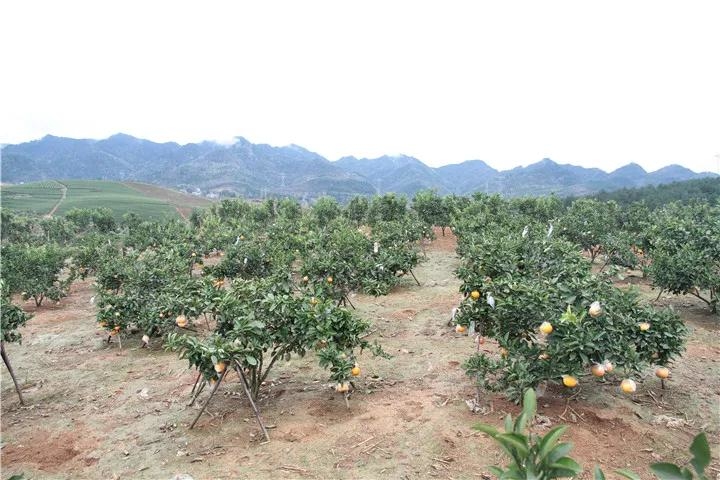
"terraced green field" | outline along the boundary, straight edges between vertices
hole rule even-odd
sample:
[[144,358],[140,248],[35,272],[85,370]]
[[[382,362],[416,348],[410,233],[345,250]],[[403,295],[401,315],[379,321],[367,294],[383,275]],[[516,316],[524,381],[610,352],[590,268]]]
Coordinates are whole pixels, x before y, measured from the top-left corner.
[[[44,215],[50,213],[57,204],[55,215],[62,215],[74,208],[96,208],[103,207],[110,208],[117,218],[131,211],[141,217],[157,219],[177,217],[199,207],[211,204],[206,200],[155,186],[144,188],[142,184],[89,180],[62,180],[38,182],[22,185],[4,186],[0,187],[0,196],[3,208],[9,211],[28,212]],[[67,188],[65,199],[62,196],[63,188]]]
[[11,211],[40,214],[48,214],[62,197],[62,183],[51,180],[20,185],[4,186],[0,187],[0,201],[3,209]]

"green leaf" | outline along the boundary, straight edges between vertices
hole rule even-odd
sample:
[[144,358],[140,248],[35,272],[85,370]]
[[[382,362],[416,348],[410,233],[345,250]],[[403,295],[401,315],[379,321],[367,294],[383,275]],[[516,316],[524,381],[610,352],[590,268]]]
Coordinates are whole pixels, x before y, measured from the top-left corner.
[[527,413],[526,414],[528,418],[532,418],[535,414],[537,409],[536,396],[534,389],[528,388],[524,394],[523,403],[523,413]]
[[639,475],[629,470],[625,469],[619,469],[614,472],[630,480],[642,480]]
[[475,430],[485,433],[491,437],[493,438],[499,434],[497,433],[499,433],[497,429],[489,425],[485,424],[477,424],[471,428]]
[[606,480],[603,472],[597,464],[594,468],[594,480]]
[[576,461],[569,457],[563,457],[558,460],[550,466],[552,468],[565,470],[574,474],[578,474],[582,472],[582,468]]
[[689,471],[685,470],[684,472],[676,465],[669,463],[655,463],[650,466],[653,473],[661,480],[692,480],[692,476]]
[[553,449],[556,445],[560,437],[568,427],[564,425],[553,427],[539,442],[538,447],[538,459],[542,461]]
[[256,366],[257,364],[257,360],[253,357],[249,355],[247,355],[245,359],[248,364],[252,366]]
[[527,425],[528,419],[527,413],[524,410],[516,419],[513,430],[514,433],[522,434],[525,430]]
[[503,470],[497,467],[493,466],[488,466],[487,468],[491,473],[499,478],[503,476],[504,472]]
[[568,442],[569,443],[560,443],[553,449],[548,453],[546,460],[547,463],[553,463],[558,460],[564,457],[569,453],[572,448],[572,444]]
[[527,456],[529,449],[526,436],[515,433],[503,433],[499,434],[495,437],[496,440],[508,448],[512,448],[516,450],[521,458]]
[[698,475],[702,475],[706,467],[710,464],[711,454],[706,434],[703,432],[696,436],[690,446],[689,451],[693,454],[693,458],[690,462],[694,468]]
[[505,430],[508,433],[513,431],[513,426],[512,417],[509,413],[505,418],[504,422]]

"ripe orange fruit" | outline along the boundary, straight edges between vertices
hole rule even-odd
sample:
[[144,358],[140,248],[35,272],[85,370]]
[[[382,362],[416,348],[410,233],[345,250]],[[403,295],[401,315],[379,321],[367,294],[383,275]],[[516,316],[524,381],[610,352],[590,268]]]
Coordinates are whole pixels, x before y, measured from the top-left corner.
[[307,283],[309,280],[308,276],[304,276],[302,280],[303,280],[304,283]]
[[573,388],[577,386],[578,382],[578,381],[574,376],[568,375],[563,375],[562,377],[563,385],[569,388]]
[[188,321],[186,316],[182,314],[176,318],[176,323],[178,327],[183,328],[187,326],[188,325]]
[[359,376],[361,372],[361,369],[357,365],[353,367],[351,371],[352,376]]
[[463,333],[466,331],[466,327],[462,325],[456,325],[455,331],[458,333],[462,334]]
[[226,367],[226,366],[225,362],[221,361],[214,365],[214,367],[215,371],[219,374],[221,374],[225,371]]
[[650,323],[646,322],[642,322],[638,324],[640,330],[642,331],[646,331],[650,329]]
[[332,284],[333,282],[333,278],[332,276],[328,276],[327,279],[327,283]]
[[598,377],[602,377],[606,374],[606,369],[604,365],[602,364],[596,363],[591,367],[591,371],[594,376]]
[[658,367],[655,372],[655,374],[658,378],[665,379],[669,377],[670,372],[668,368],[664,367]]
[[553,325],[546,321],[544,323],[543,321],[539,328],[540,332],[546,335],[551,333],[553,330]]
[[470,297],[474,300],[478,300],[480,297],[480,292],[476,290],[473,290],[470,295]]
[[624,393],[634,393],[636,390],[636,383],[631,379],[623,379],[621,383],[621,388]]

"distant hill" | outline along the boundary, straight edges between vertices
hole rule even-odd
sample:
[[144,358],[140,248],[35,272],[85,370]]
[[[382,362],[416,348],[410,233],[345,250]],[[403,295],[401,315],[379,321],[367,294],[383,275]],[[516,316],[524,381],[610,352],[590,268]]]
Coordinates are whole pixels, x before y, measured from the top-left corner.
[[[693,202],[699,202],[713,204],[720,202],[720,177],[689,180],[659,185],[651,185],[639,188],[623,188],[610,192],[602,191],[590,197],[603,201],[615,201],[622,205],[627,205],[634,202],[644,202],[649,208],[654,209],[672,202],[680,202],[685,204]],[[567,198],[568,203],[573,198]]]
[[577,195],[714,176],[710,173],[696,173],[678,165],[673,165],[648,174],[639,165],[631,164],[610,173],[601,170],[559,164],[547,158],[534,164],[505,171],[495,170],[480,159],[432,169],[416,158],[406,156],[384,156],[374,159],[342,158],[334,162],[296,145],[281,147],[252,143],[240,136],[230,147],[210,142],[193,144],[157,143],[118,133],[105,140],[76,139],[48,136],[36,141],[7,146],[2,150],[2,182],[13,183],[58,179],[94,179],[145,182],[212,196],[242,196],[252,198],[268,196],[290,196],[307,200],[323,195],[331,195],[342,201],[356,195],[391,192],[410,195],[422,189],[431,188],[440,193],[465,195],[480,191],[510,196],[554,194],[562,196]]

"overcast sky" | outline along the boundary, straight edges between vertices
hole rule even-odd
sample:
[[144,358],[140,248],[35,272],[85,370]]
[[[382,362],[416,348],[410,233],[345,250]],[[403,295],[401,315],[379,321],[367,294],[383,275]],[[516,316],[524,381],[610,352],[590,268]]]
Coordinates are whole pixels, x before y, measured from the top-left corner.
[[460,1],[205,1],[1,1],[0,7],[0,143],[17,143],[51,135],[99,139],[120,132],[156,141],[194,142],[206,139],[226,141],[236,136],[274,145],[297,144],[333,160],[345,155],[375,157],[385,154],[408,154],[434,166],[480,158],[499,170],[532,163],[544,158],[608,171],[633,161],[650,171],[675,162],[697,171],[720,171],[720,1]]

